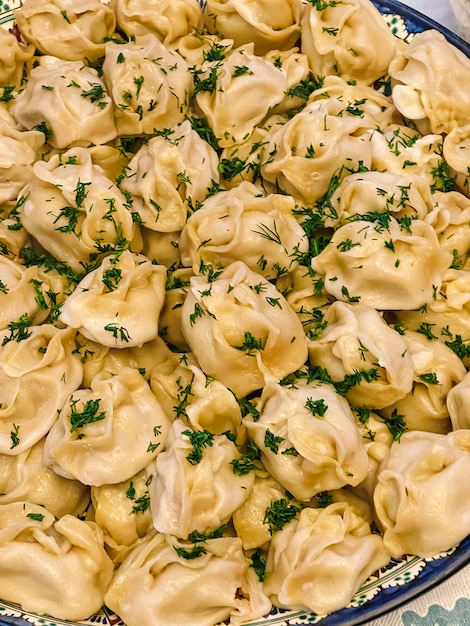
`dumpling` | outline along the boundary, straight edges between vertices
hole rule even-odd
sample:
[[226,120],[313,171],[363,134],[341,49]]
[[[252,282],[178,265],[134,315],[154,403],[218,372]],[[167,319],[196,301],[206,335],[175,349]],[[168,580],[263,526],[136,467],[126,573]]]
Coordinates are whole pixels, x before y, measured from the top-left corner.
[[94,514],[94,519],[103,531],[106,549],[116,565],[120,564],[125,557],[153,528],[150,506],[149,485],[152,479],[152,475],[143,470],[125,482],[92,487],[91,492]]
[[444,273],[444,279],[440,288],[432,299],[427,302],[425,306],[415,310],[400,310],[393,313],[400,327],[421,333],[429,339],[442,341],[455,352],[464,362],[468,367],[469,363],[470,349],[468,343],[468,339],[470,335],[470,272],[465,265],[462,269],[451,268]]
[[0,120],[0,205],[11,200],[16,200],[23,188],[30,179],[33,164],[39,157],[40,149],[44,143],[44,134],[37,130],[23,131],[18,130],[4,120]]
[[297,499],[306,502],[322,491],[358,484],[366,477],[368,464],[367,453],[347,400],[337,394],[332,386],[320,383],[308,383],[297,380],[292,386],[267,385],[256,407],[260,414],[256,420],[245,416],[244,421],[251,439],[260,448],[263,465],[278,482]]
[[308,56],[311,70],[315,76],[323,76],[331,74],[339,74],[346,79],[352,79],[364,83],[372,83],[387,73],[388,67],[399,47],[399,40],[393,35],[375,6],[368,0],[343,0],[339,2],[307,3],[302,22],[302,43],[304,52]]
[[395,412],[402,416],[409,430],[420,430],[444,434],[450,430],[451,426],[446,401],[449,392],[462,381],[466,373],[466,369],[460,358],[447,346],[443,342],[429,339],[424,334],[413,331],[406,330],[403,335],[407,348],[407,353],[412,358],[414,374],[412,389],[407,395],[384,409],[381,414],[388,418]]
[[219,381],[206,377],[190,354],[172,354],[166,361],[154,367],[151,373],[150,385],[154,394],[164,410],[171,419],[179,419],[195,430],[207,430],[216,435],[229,434],[238,445],[246,439],[246,429],[242,423],[240,407],[233,393]]
[[243,552],[240,539],[235,537],[224,537],[208,539],[201,543],[180,542],[171,537],[160,533],[152,534],[128,556],[117,571],[105,596],[105,603],[129,626],[157,623],[161,626],[211,626],[230,618],[231,623],[238,624],[261,618],[270,612],[271,604],[262,591],[262,587]]
[[48,161],[37,161],[34,165],[31,180],[24,190],[25,201],[19,210],[21,222],[26,230],[40,243],[42,247],[58,260],[66,262],[79,275],[95,267],[96,261],[113,252],[120,253],[127,247],[137,252],[141,249],[139,228],[133,221],[132,206],[124,194],[104,173],[102,169],[93,163],[92,151],[77,147],[51,157]]
[[180,39],[192,32],[201,30],[203,23],[202,11],[199,0],[111,0],[110,7],[116,15],[118,25],[123,32],[130,37],[134,36],[138,38],[150,33],[157,37],[166,47],[175,48]]
[[143,144],[125,169],[125,177],[120,184],[120,188],[142,199],[142,203],[137,205],[137,211],[144,226],[152,231],[172,233],[182,230],[188,215],[206,198],[213,183],[218,183],[219,177],[217,152],[191,128],[191,123],[187,120],[180,125],[164,134],[153,137]]
[[209,265],[206,269],[207,275],[196,276],[191,279],[182,313],[182,328],[184,335],[202,370],[208,376],[212,376],[228,387],[238,396],[243,396],[263,386],[267,380],[274,378],[278,380],[302,366],[307,358],[307,344],[301,323],[280,292],[270,283],[251,270],[242,262],[236,261],[223,270],[216,270]]
[[95,61],[104,55],[105,40],[114,34],[116,23],[115,15],[111,8],[97,0],[30,0],[25,0],[23,6],[15,12],[15,18],[22,36],[27,41],[32,43],[41,53],[58,57],[62,59],[71,61],[87,59],[91,61]]
[[44,438],[26,451],[16,456],[4,454],[0,454],[0,506],[14,502],[25,501],[45,507],[49,511],[57,518],[62,517],[67,514],[78,516],[83,515],[90,501],[90,489],[78,481],[65,479],[43,464],[42,458],[44,443]]
[[105,592],[112,578],[113,564],[103,546],[103,534],[96,523],[82,520],[68,514],[58,520],[44,507],[26,502],[17,502],[0,506],[0,582],[3,599],[9,602],[20,604],[23,609],[38,614],[47,614],[59,619],[72,620],[84,620],[97,612],[102,606]]
[[[258,56],[254,52],[254,44],[250,43],[223,54],[217,61],[205,60],[201,66],[192,68],[194,88],[191,94],[197,111],[202,113],[216,137],[221,148],[231,146],[247,139],[254,131],[255,127],[267,118],[273,108],[283,102],[287,91],[291,85],[290,73],[294,72],[297,77],[297,68],[289,66],[279,67],[270,59]],[[261,92],[263,97],[258,97]]]
[[405,554],[412,554],[424,557],[430,557],[455,546],[470,533],[470,509],[468,505],[468,494],[467,477],[470,470],[470,432],[465,429],[451,432],[446,435],[416,431],[405,433],[398,442],[394,442],[388,455],[380,466],[374,493],[374,503],[378,519],[383,530],[384,544],[392,556],[398,558]]
[[52,272],[44,272],[35,265],[27,266],[18,263],[1,254],[0,259],[0,329],[3,330],[22,317],[38,324],[46,320],[50,315],[54,317],[56,311],[50,310],[57,305],[60,309],[60,304],[64,299],[64,285],[61,279]]
[[170,269],[167,274],[165,298],[159,319],[159,335],[164,338],[168,344],[175,347],[184,352],[190,350],[182,332],[181,323],[182,306],[186,297],[188,285],[193,272],[191,268],[183,267],[173,270]]
[[319,255],[312,259],[312,268],[323,277],[326,291],[341,301],[352,303],[358,302],[379,310],[414,310],[431,301],[442,284],[445,272],[452,262],[452,255],[440,246],[435,230],[426,222],[416,219],[400,221],[389,215],[385,225],[375,218],[370,221],[359,215],[358,219],[338,228],[329,243]]
[[[345,383],[345,395],[350,403],[356,406],[363,406],[373,409],[381,409],[404,397],[412,389],[414,370],[412,358],[409,353],[405,338],[387,324],[378,312],[368,306],[357,303],[352,304],[336,301],[330,305],[322,319],[325,325],[320,337],[308,342],[310,364],[326,369],[333,381]],[[370,379],[358,377],[358,381],[353,380],[356,373],[369,370],[374,372]],[[355,383],[349,388],[348,382]]]
[[381,171],[385,170],[396,175],[419,176],[424,184],[428,184],[432,191],[441,189],[445,184],[445,176],[448,166],[445,162],[442,155],[443,149],[442,136],[438,134],[421,134],[416,130],[400,124],[392,124],[388,128],[377,130],[372,130],[370,134],[371,154],[371,164],[373,170]]
[[[271,476],[265,472],[256,472],[253,488],[244,503],[233,513],[232,520],[237,536],[241,538],[244,550],[252,550],[268,545],[272,537],[272,531],[265,512],[277,502],[286,502],[286,509],[290,509],[293,513],[301,510],[298,503],[292,503],[292,498],[280,484]],[[279,508],[284,507],[283,503]]]
[[233,464],[240,456],[237,446],[225,435],[215,435],[209,431],[188,429],[182,420],[175,420],[169,437],[167,449],[161,452],[156,459],[153,479],[149,487],[153,524],[157,531],[187,540],[192,532],[206,533],[215,530],[228,522],[234,511],[240,507],[250,494],[255,478],[253,472],[237,473]]
[[68,328],[60,329],[50,324],[33,325],[27,316],[11,322],[8,328],[1,332],[0,363],[0,394],[2,401],[0,408],[0,453],[17,455],[23,453],[45,436],[56,420],[58,412],[69,395],[77,390],[81,383],[83,370],[79,358],[75,353],[75,339],[76,331]]
[[121,254],[107,256],[103,261],[100,267],[85,276],[65,302],[60,312],[60,320],[68,326],[77,329],[87,338],[110,348],[124,348],[137,347],[158,337],[158,319],[165,295],[166,267],[152,264],[145,256],[125,250]]
[[84,66],[81,61],[64,61],[52,56],[44,55],[38,65],[31,70],[26,86],[15,100],[12,110],[14,116],[21,125],[28,130],[40,130],[53,147],[63,149],[79,142],[80,145],[103,144],[114,139],[117,134],[111,101],[103,82],[94,68]]
[[408,217],[424,220],[434,209],[435,198],[431,193],[430,186],[420,177],[416,175],[408,175],[384,171],[369,171],[355,173],[345,177],[332,194],[330,201],[332,207],[330,215],[325,215],[324,226],[336,228],[340,225],[357,218],[357,214],[372,218],[375,214],[379,220],[381,214],[386,222],[389,213],[398,218]]
[[269,549],[266,566],[266,579],[263,589],[275,606],[301,610],[307,608],[319,615],[325,615],[347,606],[355,593],[373,572],[387,564],[390,557],[379,534],[372,533],[369,525],[354,508],[343,502],[336,502],[324,508],[304,508],[297,519],[293,520],[273,536]]
[[184,59],[177,53],[166,48],[155,36],[149,34],[141,37],[135,42],[120,44],[109,41],[106,45],[106,52],[103,66],[104,80],[114,104],[114,113],[118,135],[156,134],[155,131],[173,127],[184,120],[188,105],[187,101],[192,84],[191,75]]
[[396,106],[405,118],[417,121],[427,119],[432,133],[445,134],[449,133],[456,127],[468,127],[467,111],[470,103],[465,84],[470,74],[470,61],[466,55],[447,41],[443,34],[434,29],[430,29],[423,32],[417,33],[407,45],[401,47],[389,67],[389,73],[393,80],[392,98]]
[[452,426],[452,430],[466,429],[470,429],[470,414],[468,401],[470,378],[470,376],[468,372],[448,393],[446,402]]
[[2,88],[2,101],[5,102],[15,97],[13,92],[20,87],[23,79],[23,74],[25,63],[31,59],[34,54],[34,46],[22,43],[20,43],[15,35],[3,27],[0,31],[0,88]]
[[276,0],[275,2],[264,0],[251,1],[247,0],[208,0],[204,10],[205,24],[210,32],[220,34],[225,38],[234,40],[236,47],[253,42],[256,55],[262,55],[271,50],[284,50],[294,47],[300,36],[300,23],[303,12],[302,2],[298,0]]
[[119,483],[127,480],[143,469],[160,453],[170,427],[170,422],[151,391],[148,383],[137,370],[129,367],[123,369],[116,375],[99,374],[92,380],[90,389],[79,389],[69,396],[62,409],[57,420],[48,433],[44,448],[44,463],[60,475],[70,479],[76,479],[85,484],[95,486]]
[[313,203],[327,192],[333,176],[340,178],[355,171],[369,169],[371,164],[371,154],[370,139],[367,133],[369,122],[348,109],[346,103],[337,98],[326,98],[311,102],[287,122],[279,127],[274,126],[263,145],[261,172],[263,178],[277,186],[286,193],[298,198],[307,203]]
[[294,270],[298,263],[297,259],[308,251],[308,242],[306,234],[294,215],[296,205],[293,198],[279,194],[270,194],[261,196],[256,186],[246,180],[233,189],[210,197],[202,205],[187,221],[181,236],[180,245],[182,265],[191,266],[196,274],[202,265],[210,264],[215,267],[225,267],[235,261],[242,261],[252,270],[271,280],[284,273]]

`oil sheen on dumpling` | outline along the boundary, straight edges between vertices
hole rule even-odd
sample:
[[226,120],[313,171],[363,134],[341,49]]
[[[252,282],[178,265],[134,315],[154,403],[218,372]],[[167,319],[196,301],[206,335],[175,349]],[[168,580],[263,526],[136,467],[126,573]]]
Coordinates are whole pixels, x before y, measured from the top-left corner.
[[389,454],[380,466],[374,496],[374,504],[383,534],[385,545],[393,557],[398,558],[405,554],[413,554],[423,557],[429,557],[454,547],[470,533],[470,510],[468,504],[467,476],[470,470],[470,432],[466,429],[443,434],[415,431],[403,434],[399,442],[393,444]]
[[0,353],[0,390],[2,401],[0,408],[0,452],[4,454],[21,454],[44,437],[56,420],[58,412],[69,395],[77,390],[81,383],[83,368],[79,358],[75,353],[75,341],[76,331],[68,328],[60,329],[51,324],[31,325],[26,316],[18,325],[2,331]]
[[261,416],[256,420],[246,417],[245,422],[250,437],[261,451],[261,459],[265,467],[276,480],[298,500],[307,501],[320,492],[349,485],[357,485],[366,477],[368,463],[367,454],[347,400],[337,394],[332,386],[316,382],[308,384],[303,381],[297,381],[291,386],[267,385],[256,407]]
[[235,510],[240,507],[250,494],[255,478],[253,472],[243,473],[236,473],[233,464],[240,456],[237,446],[224,435],[214,435],[209,431],[201,431],[189,429],[181,420],[175,420],[169,435],[168,449],[161,452],[156,459],[154,477],[150,485],[150,496],[154,527],[160,532],[185,539],[194,531],[201,533],[212,531],[227,523]]
[[153,533],[128,556],[117,571],[105,596],[105,603],[129,626],[157,623],[161,626],[210,626],[230,618],[231,623],[238,624],[257,619],[269,613],[271,604],[265,595],[258,580],[242,550],[241,539],[234,537],[223,537],[207,540],[202,543],[181,542],[168,535]]
[[399,40],[393,35],[375,6],[367,0],[343,0],[339,2],[307,3],[302,22],[302,40],[303,48],[309,59],[310,67],[314,75],[321,76],[332,74],[339,74],[348,79],[356,80],[362,83],[371,83],[387,73],[389,64],[392,60],[399,45]]
[[279,379],[301,367],[307,358],[307,344],[301,323],[280,292],[259,274],[249,269],[242,261],[232,263],[222,272],[217,272],[210,266],[206,269],[217,277],[211,281],[205,275],[192,277],[183,307],[182,324],[183,332],[204,373],[219,380],[239,396],[243,396],[263,386],[266,380],[274,378]]
[[153,137],[143,144],[129,163],[125,170],[125,177],[120,184],[121,189],[142,199],[142,203],[137,205],[137,211],[145,227],[153,231],[169,233],[181,231],[185,224],[187,214],[201,203],[207,196],[212,185],[219,182],[218,159],[216,151],[192,129],[189,121],[186,120],[170,132]]
[[26,0],[21,8],[15,12],[15,18],[23,38],[27,41],[33,43],[41,53],[54,55],[62,59],[72,61],[86,59],[95,61],[104,55],[105,40],[113,35],[116,24],[116,17],[111,8],[97,0],[31,0]]
[[90,389],[78,389],[66,400],[56,422],[47,435],[44,451],[44,463],[65,478],[76,479],[87,485],[97,486],[119,483],[127,480],[143,469],[160,453],[170,427],[170,421],[162,410],[145,379],[135,368],[125,368],[114,376],[103,373],[92,380]]
[[271,194],[261,196],[256,186],[246,181],[235,188],[224,193],[220,193],[208,198],[196,212],[190,216],[182,233],[180,244],[183,265],[192,266],[196,273],[202,264],[210,264],[216,267],[224,267],[235,261],[242,261],[269,280],[276,278],[283,267],[285,271],[291,271],[298,265],[297,258],[308,251],[308,241],[305,233],[293,214],[296,205],[293,198],[279,194]]
[[97,71],[90,67],[84,66],[81,61],[64,61],[49,55],[42,56],[38,65],[31,70],[27,85],[15,101],[13,111],[15,117],[22,126],[29,130],[35,129],[43,132],[49,143],[56,148],[63,149],[78,142],[82,145],[102,144],[114,139],[117,134],[111,101],[104,84]]
[[275,606],[300,609],[307,607],[321,616],[345,607],[362,584],[374,571],[386,565],[390,558],[380,535],[371,532],[370,526],[353,507],[343,502],[336,502],[325,508],[304,508],[298,518],[293,520],[273,536],[268,553],[264,590]]
[[120,254],[106,257],[99,268],[87,274],[67,299],[61,311],[60,318],[63,323],[79,330],[85,337],[110,348],[127,348],[140,346],[158,337],[158,319],[165,295],[166,268],[154,264],[144,256],[127,250]]
[[24,610],[40,614],[46,613],[56,618],[74,621],[87,619],[102,607],[105,592],[113,575],[113,564],[103,547],[103,533],[95,522],[84,521],[68,514],[58,520],[44,507],[26,502],[17,502],[0,506],[0,581],[3,599],[9,602],[20,604]]
[[300,36],[300,22],[303,11],[301,0],[253,0],[207,0],[204,13],[206,25],[210,32],[219,33],[225,38],[234,40],[236,46],[240,46],[254,41],[255,54],[262,55],[273,49],[282,50],[293,48]]

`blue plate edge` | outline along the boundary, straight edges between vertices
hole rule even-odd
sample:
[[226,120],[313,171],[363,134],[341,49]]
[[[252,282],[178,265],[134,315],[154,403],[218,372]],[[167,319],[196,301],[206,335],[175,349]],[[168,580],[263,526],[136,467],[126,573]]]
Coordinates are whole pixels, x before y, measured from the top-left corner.
[[382,13],[398,14],[413,25],[418,26],[417,30],[411,28],[410,32],[418,32],[424,30],[434,29],[442,33],[448,41],[460,50],[465,54],[470,57],[470,44],[448,28],[440,24],[431,18],[408,6],[397,0],[371,0],[378,10]]

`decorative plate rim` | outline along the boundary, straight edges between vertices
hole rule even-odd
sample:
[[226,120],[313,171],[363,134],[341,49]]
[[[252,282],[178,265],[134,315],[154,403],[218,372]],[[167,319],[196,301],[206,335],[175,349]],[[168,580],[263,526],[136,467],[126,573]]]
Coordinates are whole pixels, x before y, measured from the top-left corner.
[[[444,553],[425,559],[414,556],[407,556],[399,560],[392,559],[391,563],[369,578],[355,595],[348,606],[325,617],[319,617],[309,611],[287,611],[275,609],[266,618],[248,623],[252,626],[306,626],[310,624],[321,626],[360,626],[387,614],[436,587],[470,563],[470,535],[456,547]],[[470,45],[456,34],[423,14],[397,0],[371,0],[396,35],[405,40],[424,30],[435,29],[442,33],[451,44],[470,57]],[[23,610],[17,606],[0,600],[0,626],[123,626],[123,622],[116,616],[105,609],[87,620],[75,622],[37,615]],[[22,0],[11,0],[6,2],[0,0],[0,27],[6,28],[14,20],[14,11],[23,4]]]

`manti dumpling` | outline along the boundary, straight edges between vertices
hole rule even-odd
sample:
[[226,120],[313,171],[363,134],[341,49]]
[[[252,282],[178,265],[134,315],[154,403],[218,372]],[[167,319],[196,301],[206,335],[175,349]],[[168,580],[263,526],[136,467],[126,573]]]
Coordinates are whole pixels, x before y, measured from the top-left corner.
[[92,380],[90,389],[79,389],[67,398],[56,422],[47,435],[44,450],[44,462],[60,475],[70,479],[76,479],[87,485],[97,486],[119,483],[127,480],[143,469],[160,453],[170,427],[170,422],[151,391],[148,383],[137,369],[123,368],[116,376],[98,375]]
[[149,484],[153,477],[147,474],[146,470],[142,470],[131,478],[121,483],[91,487],[91,494],[94,512],[94,519],[103,531],[106,549],[115,564],[120,564],[125,557],[153,528],[152,517],[150,507]]
[[15,35],[3,27],[0,32],[0,88],[3,88],[3,96],[17,88],[21,85],[23,78],[23,74],[25,63],[31,59],[34,53],[34,46],[24,43],[20,43]]
[[207,377],[197,365],[194,358],[191,354],[172,354],[166,361],[154,367],[151,373],[150,384],[153,392],[162,407],[171,419],[179,418],[192,428],[196,430],[207,430],[216,435],[229,433],[238,445],[246,439],[246,430],[242,422],[240,407],[234,395],[227,387],[217,380]]
[[292,520],[273,536],[267,558],[264,591],[276,606],[300,610],[305,607],[321,616],[345,607],[356,592],[372,573],[389,562],[390,556],[379,535],[371,532],[370,526],[355,508],[343,502],[336,502],[324,508],[304,508],[297,519]]
[[[385,170],[392,174],[421,177],[422,185],[427,183],[433,189],[440,189],[443,183],[439,175],[447,166],[442,157],[443,147],[441,135],[426,133],[422,135],[416,130],[400,124],[392,124],[386,129],[372,130],[370,134],[372,170],[381,171]],[[407,193],[405,188],[398,198]]]
[[104,80],[114,103],[114,112],[118,134],[123,135],[147,134],[152,135],[158,130],[170,128],[183,121],[187,110],[187,102],[192,83],[191,75],[184,59],[176,52],[169,50],[153,35],[147,34],[134,41],[122,44],[111,42],[106,43],[105,60],[103,66]]
[[202,11],[199,0],[110,0],[110,7],[115,13],[118,25],[123,32],[130,37],[134,36],[139,38],[146,34],[151,33],[164,43],[165,47],[174,48],[180,39],[195,30],[201,30],[203,23]]
[[266,0],[241,0],[208,0],[204,9],[205,24],[209,31],[220,34],[226,38],[234,40],[236,46],[240,46],[254,41],[254,50],[257,55],[262,55],[271,50],[284,50],[292,48],[300,37],[300,25],[303,8],[301,0],[275,0],[275,2]]
[[398,558],[405,554],[412,554],[424,557],[430,557],[455,546],[470,533],[470,515],[468,485],[467,479],[470,469],[470,430],[464,429],[442,434],[416,431],[404,433],[399,442],[394,442],[388,455],[380,466],[374,493],[374,503],[379,522],[383,530],[384,544],[394,558]]
[[165,296],[166,267],[155,265],[146,257],[126,250],[120,254],[105,257],[100,267],[85,276],[65,302],[60,313],[60,318],[63,323],[78,330],[87,338],[111,348],[127,348],[139,346],[158,337],[158,319]]
[[383,171],[369,171],[355,173],[345,177],[331,196],[331,215],[325,215],[324,226],[336,228],[341,224],[356,219],[358,215],[371,216],[375,213],[385,214],[385,221],[389,213],[398,218],[408,217],[424,220],[434,207],[435,199],[431,193],[430,186],[420,177],[416,175]]
[[340,74],[346,79],[352,79],[364,83],[372,83],[386,73],[399,45],[399,40],[393,34],[374,5],[368,0],[343,0],[339,2],[307,2],[302,22],[302,46],[309,59],[310,68],[314,75],[321,76],[332,74]]
[[78,147],[53,156],[47,161],[37,161],[33,167],[33,176],[23,192],[27,197],[19,211],[24,228],[54,257],[69,264],[79,274],[108,253],[130,247],[138,253],[141,246],[138,227],[133,220],[131,207],[125,195],[104,173],[101,167],[93,163],[92,151]]
[[142,199],[142,203],[137,205],[137,211],[145,227],[153,231],[170,233],[182,230],[189,212],[197,207],[206,197],[213,183],[218,183],[219,179],[217,152],[193,130],[189,121],[185,120],[181,125],[173,129],[168,134],[156,135],[143,144],[125,169],[126,176],[119,185],[122,189]]
[[113,563],[104,549],[102,532],[96,523],[81,520],[71,515],[64,515],[59,521],[44,507],[26,502],[17,502],[0,506],[0,582],[3,600],[21,605],[24,610],[40,614],[46,613],[56,618],[68,620],[81,620],[86,619],[101,609],[105,592],[111,580],[113,572]]
[[432,195],[434,203],[433,209],[427,216],[426,221],[433,226],[437,233],[441,246],[453,254],[454,259],[452,265],[452,269],[463,269],[469,257],[470,245],[470,199],[462,193],[455,191],[444,192],[437,190]]
[[45,438],[43,438],[26,451],[16,456],[5,454],[0,454],[0,505],[8,504],[12,502],[27,501],[44,507],[58,518],[68,514],[76,516],[83,515],[90,501],[90,489],[78,481],[65,479],[43,464],[42,457]]
[[[369,120],[348,111],[347,104],[338,98],[330,98],[313,101],[288,121],[279,127],[274,126],[263,144],[261,173],[264,179],[280,187],[283,191],[308,203],[313,203],[327,192],[333,175],[338,176],[338,171],[345,175],[359,169],[368,169],[371,164],[371,154],[370,139],[368,134]],[[348,171],[340,166],[346,162]]]
[[60,329],[50,324],[32,325],[27,317],[14,322],[6,329],[0,333],[1,344],[0,351],[0,395],[2,399],[0,410],[0,453],[19,455],[43,438],[56,420],[58,412],[69,395],[77,390],[81,383],[83,368],[78,356],[74,353],[76,346],[75,341],[76,331],[72,329]]
[[392,97],[399,111],[407,118],[414,121],[426,119],[429,123],[431,132],[448,134],[454,129],[468,126],[468,107],[470,103],[465,84],[470,74],[470,61],[464,53],[447,41],[443,34],[433,29],[416,34],[407,46],[402,46],[390,64],[389,73],[393,80]]
[[347,302],[359,302],[379,310],[414,310],[432,300],[442,283],[445,271],[452,264],[452,254],[441,247],[434,229],[424,221],[416,219],[402,222],[389,215],[387,226],[375,218],[368,222],[365,216],[342,226],[336,230],[330,242],[318,256],[312,259],[312,268],[324,277],[325,290],[339,300]]
[[114,139],[117,134],[111,101],[103,82],[94,68],[84,66],[81,61],[63,61],[53,56],[46,55],[41,57],[38,65],[31,70],[26,86],[14,102],[13,113],[20,124],[28,130],[36,129],[43,132],[48,142],[56,148],[63,149],[78,142],[82,145],[102,144]]
[[334,381],[340,382],[362,370],[376,370],[373,379],[361,379],[347,391],[346,396],[350,403],[356,406],[363,406],[373,409],[381,409],[404,397],[412,388],[414,372],[413,362],[408,350],[405,338],[387,324],[379,312],[365,305],[358,303],[351,304],[337,301],[330,305],[322,319],[326,326],[320,337],[308,342],[309,359],[313,366],[320,366],[328,371]]
[[44,134],[37,130],[27,131],[21,131],[0,118],[0,204],[12,200],[16,200],[22,189],[28,181],[31,175],[32,164],[39,158],[40,149],[44,143]]
[[[272,59],[257,56],[254,52],[254,44],[250,43],[231,51],[224,57],[216,61],[206,61],[198,68],[193,68],[194,86],[193,96],[196,107],[205,116],[221,147],[227,147],[247,139],[254,131],[255,127],[268,117],[272,109],[284,101],[286,93],[291,86],[291,73],[300,81],[298,69],[304,57],[299,55],[297,64],[288,63],[279,68]],[[308,78],[308,67],[305,61],[303,76]],[[261,92],[263,97],[258,97]],[[211,85],[207,86],[209,80]]]
[[233,514],[232,519],[237,535],[242,541],[244,550],[251,550],[268,545],[272,537],[271,529],[266,519],[266,510],[276,502],[288,502],[288,506],[294,505],[300,512],[300,506],[298,502],[293,501],[292,496],[271,476],[266,472],[256,472],[254,485],[247,499]]
[[368,463],[367,454],[360,434],[348,403],[343,397],[339,396],[331,385],[298,381],[290,387],[272,384],[266,386],[256,408],[261,414],[257,420],[248,416],[243,419],[250,437],[261,451],[261,461],[273,477],[298,500],[307,501],[322,491],[358,484],[366,477]]
[[405,310],[395,311],[394,316],[403,328],[418,331],[433,340],[437,338],[450,347],[463,359],[468,367],[468,357],[467,342],[470,335],[470,270],[468,264],[461,269],[450,268],[444,274],[444,279],[440,288],[426,306],[416,310]]
[[34,44],[41,53],[53,55],[62,59],[71,61],[87,59],[91,61],[95,61],[104,55],[105,39],[113,36],[116,24],[115,15],[111,8],[97,0],[26,0],[21,8],[15,12],[15,18],[22,36],[25,40]]
[[205,374],[214,377],[232,390],[236,395],[243,396],[262,387],[267,379],[279,379],[301,367],[307,359],[307,344],[301,323],[282,295],[273,285],[251,270],[242,261],[236,261],[220,272],[210,266],[206,268],[208,274],[191,278],[188,294],[183,305],[182,330],[187,341]]
[[260,195],[258,188],[246,180],[233,189],[212,196],[202,203],[202,207],[189,217],[180,239],[181,258],[183,265],[191,266],[196,274],[202,264],[210,264],[216,267],[224,267],[235,261],[243,261],[250,269],[259,273],[269,280],[274,279],[282,272],[292,271],[298,264],[297,259],[309,250],[307,236],[293,214],[296,204],[293,198],[285,195],[277,194]]
[[0,259],[0,329],[4,330],[11,324],[22,317],[38,324],[46,320],[51,310],[51,303],[57,304],[65,298],[64,292],[64,285],[62,279],[53,272],[44,272],[38,266],[32,265],[28,267],[20,264],[2,255]]
[[155,464],[154,477],[149,486],[154,528],[160,532],[186,539],[194,531],[201,533],[215,530],[228,522],[232,514],[248,497],[253,487],[255,477],[253,472],[237,473],[233,464],[240,456],[237,446],[225,435],[213,435],[210,431],[189,429],[181,420],[175,420],[168,438],[168,447],[157,456]]
[[405,396],[383,410],[381,414],[388,418],[394,411],[403,417],[409,430],[420,430],[445,434],[452,428],[446,403],[447,395],[464,377],[466,373],[466,369],[461,359],[447,346],[443,342],[431,339],[420,333],[406,329],[403,336],[407,347],[407,354],[412,358],[414,374],[412,390]]
[[159,533],[149,534],[145,541],[132,551],[117,571],[105,596],[105,603],[129,626],[157,623],[161,626],[212,626],[227,619],[234,625],[262,617],[270,612],[271,604],[262,591],[262,587],[243,552],[240,538],[226,537],[208,539],[202,543],[180,542],[169,536]]
[[466,429],[470,429],[470,404],[469,400],[470,392],[470,375],[468,372],[459,383],[457,383],[449,392],[447,396],[447,406],[453,430]]

